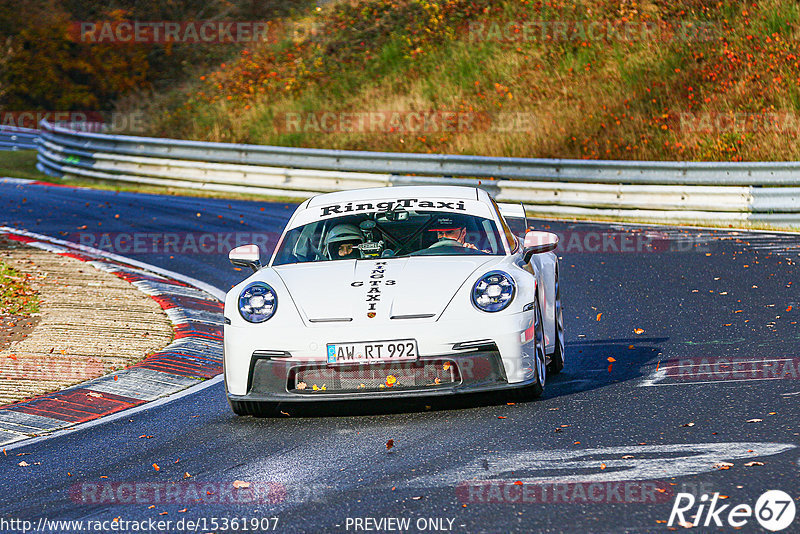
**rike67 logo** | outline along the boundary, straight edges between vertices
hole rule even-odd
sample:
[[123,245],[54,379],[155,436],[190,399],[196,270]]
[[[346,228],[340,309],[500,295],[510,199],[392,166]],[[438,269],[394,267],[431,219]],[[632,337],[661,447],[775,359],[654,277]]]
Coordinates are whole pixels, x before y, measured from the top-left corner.
[[782,531],[791,525],[795,519],[796,507],[794,502],[790,495],[780,490],[768,490],[760,496],[752,508],[749,504],[729,505],[719,505],[720,493],[715,493],[709,498],[708,494],[703,494],[697,503],[693,493],[678,493],[671,512],[667,526],[676,525],[688,528],[702,526],[710,526],[723,527],[726,521],[728,526],[739,528],[743,527],[754,517],[762,528],[771,531]]

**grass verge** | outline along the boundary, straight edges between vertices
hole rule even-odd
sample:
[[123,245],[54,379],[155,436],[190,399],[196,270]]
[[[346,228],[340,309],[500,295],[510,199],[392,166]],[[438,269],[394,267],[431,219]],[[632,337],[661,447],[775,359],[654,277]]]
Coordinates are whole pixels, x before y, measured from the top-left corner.
[[21,316],[26,317],[39,312],[39,307],[38,294],[30,287],[28,275],[20,272],[12,268],[4,262],[0,261],[0,316]]

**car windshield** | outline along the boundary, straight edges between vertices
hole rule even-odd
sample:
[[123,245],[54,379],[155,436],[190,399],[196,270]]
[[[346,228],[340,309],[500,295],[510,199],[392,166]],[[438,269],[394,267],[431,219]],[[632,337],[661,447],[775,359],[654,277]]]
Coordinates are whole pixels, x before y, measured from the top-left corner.
[[298,227],[287,232],[277,251],[273,265],[353,259],[384,258],[414,256],[494,255],[505,254],[499,233],[494,222],[489,219],[465,214],[436,211],[414,211],[408,210],[358,214],[326,219]]

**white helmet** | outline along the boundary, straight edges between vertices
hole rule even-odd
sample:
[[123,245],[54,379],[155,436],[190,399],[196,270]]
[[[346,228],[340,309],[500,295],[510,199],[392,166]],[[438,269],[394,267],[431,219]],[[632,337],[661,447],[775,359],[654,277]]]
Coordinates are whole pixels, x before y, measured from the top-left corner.
[[323,251],[324,256],[330,259],[353,259],[362,257],[360,250],[355,249],[350,253],[346,255],[339,255],[338,247],[344,244],[350,243],[354,245],[362,244],[364,239],[362,233],[355,225],[349,224],[339,224],[331,229],[326,236]]

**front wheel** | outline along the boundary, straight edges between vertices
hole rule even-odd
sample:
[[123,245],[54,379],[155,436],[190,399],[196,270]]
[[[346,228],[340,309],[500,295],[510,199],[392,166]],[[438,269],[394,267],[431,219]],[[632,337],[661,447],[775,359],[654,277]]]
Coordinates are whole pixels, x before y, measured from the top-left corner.
[[554,351],[551,356],[547,368],[548,373],[556,374],[560,373],[564,366],[565,342],[563,312],[560,294],[560,286],[558,274],[558,269],[556,269],[555,276],[555,309],[554,313],[555,333],[555,344]]
[[512,398],[523,401],[535,399],[541,396],[544,390],[547,371],[545,361],[545,345],[543,316],[537,298],[534,303],[534,361],[532,362],[534,369],[534,382],[526,387],[517,390],[512,393]]

